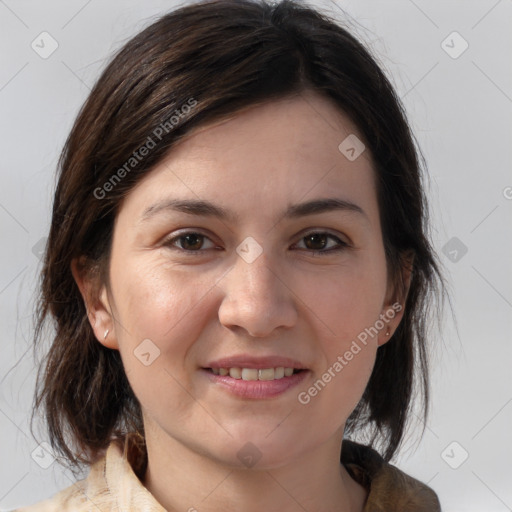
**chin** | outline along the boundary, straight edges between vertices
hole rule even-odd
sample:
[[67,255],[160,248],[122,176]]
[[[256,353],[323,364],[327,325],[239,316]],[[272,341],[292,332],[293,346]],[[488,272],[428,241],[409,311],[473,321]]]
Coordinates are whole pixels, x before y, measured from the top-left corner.
[[239,469],[244,468],[258,470],[274,469],[288,464],[298,457],[301,451],[305,448],[302,444],[304,436],[298,431],[295,435],[282,425],[276,427],[276,423],[268,423],[258,428],[246,429],[237,433],[230,431],[233,436],[216,455],[217,460],[229,466]]

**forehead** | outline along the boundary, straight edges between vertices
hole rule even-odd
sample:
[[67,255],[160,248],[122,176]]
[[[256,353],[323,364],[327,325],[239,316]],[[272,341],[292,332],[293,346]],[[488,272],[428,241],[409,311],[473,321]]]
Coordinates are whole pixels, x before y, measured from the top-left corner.
[[173,198],[205,199],[230,209],[241,215],[261,215],[282,210],[285,206],[315,197],[336,195],[366,205],[365,210],[375,208],[374,172],[370,152],[365,150],[355,159],[347,158],[345,141],[362,140],[356,125],[329,100],[314,93],[302,93],[295,96],[250,107],[237,112],[222,120],[196,128],[175,146],[164,160],[148,173],[127,198],[125,206],[134,215],[140,216],[155,202]]

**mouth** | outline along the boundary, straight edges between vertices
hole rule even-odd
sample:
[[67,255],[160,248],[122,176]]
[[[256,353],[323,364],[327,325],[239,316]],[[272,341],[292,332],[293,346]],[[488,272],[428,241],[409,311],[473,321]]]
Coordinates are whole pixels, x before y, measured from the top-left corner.
[[217,367],[203,368],[214,375],[224,376],[228,376],[233,379],[248,381],[268,381],[279,380],[307,370],[304,369],[279,366],[281,367],[259,368],[249,368],[233,367],[229,368],[223,367]]
[[241,367],[207,367],[201,369],[201,373],[206,377],[208,383],[221,392],[226,392],[229,396],[244,400],[255,400],[274,399],[281,396],[286,396],[286,392],[297,386],[305,380],[311,372],[307,369],[287,367],[253,368]]
[[243,399],[265,399],[278,397],[305,380],[312,372],[300,361],[289,357],[272,354],[258,357],[248,354],[238,354],[207,362],[201,369],[202,374],[214,388]]

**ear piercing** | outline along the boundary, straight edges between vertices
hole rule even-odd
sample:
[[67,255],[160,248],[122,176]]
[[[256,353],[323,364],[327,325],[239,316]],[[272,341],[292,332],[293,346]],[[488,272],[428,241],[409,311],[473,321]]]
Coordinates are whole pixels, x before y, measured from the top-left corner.
[[387,336],[391,335],[390,334],[389,329],[388,329],[385,334]]
[[104,334],[104,338],[105,340],[109,332],[109,329],[107,329]]

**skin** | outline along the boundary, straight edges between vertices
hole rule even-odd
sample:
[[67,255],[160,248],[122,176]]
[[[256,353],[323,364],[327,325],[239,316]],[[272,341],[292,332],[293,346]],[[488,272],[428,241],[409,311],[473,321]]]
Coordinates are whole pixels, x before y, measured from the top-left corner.
[[[143,484],[167,510],[210,512],[221,510],[351,512],[362,511],[367,494],[338,461],[346,420],[362,396],[373,367],[378,347],[389,340],[403,316],[403,308],[374,336],[332,380],[306,406],[297,400],[298,393],[308,389],[351,345],[365,328],[369,328],[398,300],[403,306],[405,297],[397,297],[387,273],[371,156],[367,149],[352,163],[337,148],[350,133],[362,137],[352,122],[325,98],[309,92],[242,110],[231,118],[195,129],[126,196],[116,219],[110,265],[110,289],[100,282],[99,293],[91,295],[94,279],[79,274],[73,264],[73,273],[87,303],[91,325],[99,342],[120,352],[128,379],[143,409],[149,461]],[[206,379],[199,369],[212,359],[245,353],[256,356],[281,355],[299,359],[310,371],[305,382],[275,398],[258,400],[237,398]],[[164,210],[142,222],[144,209],[167,198],[207,200],[239,215],[236,221]],[[341,198],[359,205],[367,216],[347,211],[330,211],[293,219],[282,218],[287,206],[319,198]],[[258,242],[264,253],[248,264],[235,250],[248,235]],[[133,352],[147,338],[159,348],[161,354],[146,367]],[[249,441],[262,453],[254,467],[246,468],[236,454]],[[339,251],[325,252],[338,245],[336,239],[322,237],[310,246],[304,237],[312,231],[332,234],[349,245]],[[188,243],[183,238],[165,242],[187,230],[206,236]],[[324,251],[324,255],[312,254],[315,249]]]

